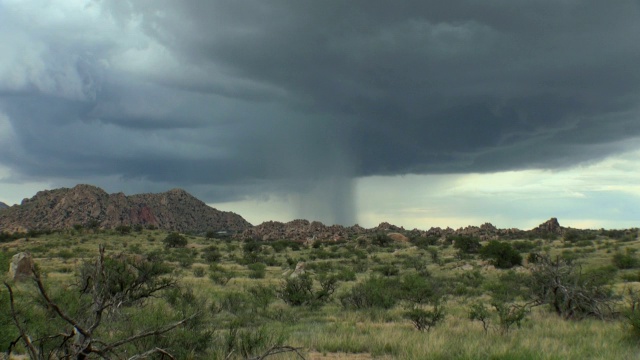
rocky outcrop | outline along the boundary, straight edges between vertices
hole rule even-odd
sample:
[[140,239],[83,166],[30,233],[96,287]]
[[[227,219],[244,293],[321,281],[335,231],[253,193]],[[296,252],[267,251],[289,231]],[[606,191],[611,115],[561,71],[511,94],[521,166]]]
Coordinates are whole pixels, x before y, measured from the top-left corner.
[[10,207],[6,204],[2,202],[0,202],[0,210],[7,208],[8,208]]
[[358,225],[347,227],[336,225],[326,226],[317,221],[311,222],[304,220],[296,220],[286,223],[271,221],[266,222],[237,234],[235,237],[244,240],[255,240],[270,241],[283,239],[304,242],[311,244],[314,240],[327,241],[345,240],[366,237],[372,237],[380,233],[385,233],[397,242],[409,242],[412,238],[427,237],[435,237],[441,239],[454,236],[469,236],[476,237],[483,241],[498,239],[518,239],[525,238],[529,232],[535,232],[541,235],[546,232],[539,230],[561,232],[565,229],[559,226],[557,219],[553,218],[543,224],[539,228],[529,231],[525,231],[514,228],[500,229],[490,223],[485,223],[479,226],[469,226],[457,229],[433,227],[427,230],[409,230],[384,222],[373,228],[366,229]]
[[358,225],[347,227],[336,225],[327,226],[317,221],[310,222],[307,220],[298,219],[287,223],[272,221],[265,222],[259,225],[244,231],[237,236],[242,239],[248,239],[268,241],[273,240],[285,239],[297,241],[320,240],[339,240],[348,239],[352,236],[362,234],[368,231]]
[[33,274],[32,270],[33,264],[33,260],[31,254],[27,252],[22,252],[13,256],[10,264],[9,273],[9,278],[15,281],[21,281],[29,278]]
[[540,234],[547,233],[561,235],[566,230],[562,227],[561,227],[557,219],[557,218],[554,217],[545,222],[541,224],[536,228],[532,229],[533,232],[538,233],[542,233]]
[[100,188],[89,185],[78,185],[71,189],[65,188],[38,192],[34,197],[22,201],[21,205],[11,207],[0,212],[0,231],[14,232],[28,230],[48,229],[52,230],[69,228],[76,225],[95,226],[108,229],[120,226],[151,225],[164,230],[201,233],[224,230],[233,232],[244,231],[252,226],[238,214],[216,210],[181,189],[174,189],[160,194],[142,194],[127,196],[122,193],[108,194]]

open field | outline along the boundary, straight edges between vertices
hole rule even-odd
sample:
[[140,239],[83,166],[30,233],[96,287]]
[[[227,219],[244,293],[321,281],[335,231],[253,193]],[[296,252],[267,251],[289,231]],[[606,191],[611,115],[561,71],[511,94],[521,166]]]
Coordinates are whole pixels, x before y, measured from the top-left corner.
[[[274,346],[288,345],[299,349],[299,353],[307,359],[418,359],[640,359],[640,340],[629,321],[628,290],[639,288],[640,262],[635,254],[640,245],[637,230],[621,234],[590,230],[557,237],[503,240],[521,253],[523,265],[507,269],[496,268],[482,250],[489,242],[472,239],[414,239],[410,242],[396,242],[383,235],[338,242],[248,242],[183,235],[187,246],[166,247],[167,232],[150,230],[123,232],[77,229],[0,243],[0,265],[7,270],[11,255],[24,251],[30,252],[54,301],[69,313],[82,318],[92,302],[80,293],[82,270],[98,257],[98,247],[104,244],[106,258],[139,262],[150,261],[164,267],[158,278],[170,280],[171,286],[134,305],[124,303],[105,314],[98,335],[103,339],[119,339],[187,318],[191,320],[166,333],[130,343],[116,354],[124,359],[158,345],[179,358],[239,358],[259,356]],[[560,315],[547,303],[541,303],[531,273],[542,266],[533,254],[570,266],[580,279],[587,279],[606,293],[601,313],[595,314],[582,308]],[[68,330],[68,326],[40,300],[33,282],[9,283],[16,297],[17,314],[34,339]],[[4,352],[19,334],[12,322],[7,287],[0,289],[0,346]],[[472,306],[484,306],[486,331],[481,321],[469,319]],[[299,358],[296,353],[289,352],[268,358]],[[523,311],[509,321],[509,309]],[[25,354],[23,344],[18,344],[12,352]],[[303,263],[304,271],[293,271]],[[44,346],[55,347],[53,341]],[[419,323],[426,327],[418,331]]]

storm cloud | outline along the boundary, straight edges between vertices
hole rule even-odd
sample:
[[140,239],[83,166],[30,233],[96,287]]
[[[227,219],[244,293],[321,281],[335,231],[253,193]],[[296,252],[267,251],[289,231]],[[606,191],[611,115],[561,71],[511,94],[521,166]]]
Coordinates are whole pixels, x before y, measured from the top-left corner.
[[264,193],[297,194],[301,216],[345,224],[354,223],[353,179],[374,175],[481,173],[527,169],[561,169],[639,148],[640,121],[640,2],[623,0],[613,4],[600,1],[449,1],[438,4],[422,1],[138,1],[0,1],[0,128],[7,131],[1,140],[0,164],[12,170],[12,181],[52,179],[64,185],[88,178],[112,191],[183,186],[208,202],[230,201]]

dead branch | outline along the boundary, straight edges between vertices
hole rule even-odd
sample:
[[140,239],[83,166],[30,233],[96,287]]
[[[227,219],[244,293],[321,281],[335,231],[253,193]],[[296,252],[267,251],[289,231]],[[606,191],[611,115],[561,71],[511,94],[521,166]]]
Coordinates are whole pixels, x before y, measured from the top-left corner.
[[38,352],[35,347],[32,343],[30,338],[27,334],[26,331],[19,322],[15,308],[14,298],[13,291],[10,285],[6,282],[4,282],[5,287],[7,288],[9,293],[11,314],[13,320],[19,332],[22,339],[26,346],[30,356],[33,360],[38,358]]
[[189,320],[193,319],[197,314],[190,317],[177,322],[160,329],[153,330],[135,335],[128,338],[117,341],[106,346],[98,352],[100,353],[106,353],[120,346],[146,337],[153,336],[161,335],[183,324]]
[[43,284],[39,273],[34,265],[32,267],[32,271],[34,275],[34,280],[38,288],[40,294],[45,301],[56,313],[61,318],[67,322],[72,326],[81,334],[86,337],[90,337],[91,336],[90,332],[89,332],[79,325],[78,322],[73,319],[63,312],[57,304],[52,301],[47,292]]

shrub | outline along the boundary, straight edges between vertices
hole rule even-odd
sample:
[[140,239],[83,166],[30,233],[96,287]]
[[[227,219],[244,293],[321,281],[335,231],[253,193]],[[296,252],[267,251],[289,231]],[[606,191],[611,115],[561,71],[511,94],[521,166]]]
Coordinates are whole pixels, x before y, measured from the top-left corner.
[[480,254],[483,259],[489,259],[494,266],[498,268],[507,269],[517,265],[522,265],[522,257],[518,251],[513,248],[509,243],[492,240],[480,250]]
[[261,261],[262,243],[257,241],[248,241],[243,244],[242,248],[243,252],[243,259],[242,261],[246,264],[256,263]]
[[497,279],[494,279],[486,283],[484,288],[490,293],[494,301],[503,302],[512,302],[519,298],[523,298],[527,295],[525,285],[529,280],[527,275],[512,271],[508,271],[499,275]]
[[427,248],[427,250],[430,255],[433,262],[439,264],[441,259],[440,258],[439,250],[437,247],[431,246]]
[[251,296],[252,300],[255,305],[265,311],[269,305],[276,299],[276,294],[274,290],[270,287],[262,285],[257,285],[247,289],[247,291]]
[[226,285],[231,279],[235,277],[235,273],[231,271],[227,270],[220,266],[216,264],[211,264],[209,268],[209,278],[215,283],[219,285]]
[[510,244],[519,252],[530,252],[537,248],[540,245],[535,242],[526,240],[522,241],[515,241]]
[[402,315],[411,321],[417,330],[422,331],[428,331],[434,326],[443,321],[445,317],[445,313],[443,308],[441,304],[437,303],[430,309],[419,307],[407,311]]
[[525,319],[529,312],[528,306],[523,305],[502,303],[500,302],[496,302],[492,304],[498,315],[498,319],[500,327],[502,334],[507,334],[513,325],[516,325],[519,329],[522,323]]
[[640,338],[640,293],[636,290],[629,288],[625,296],[628,303],[628,308],[623,311],[623,314],[630,329],[631,335],[633,338],[638,339]]
[[193,273],[195,277],[200,278],[204,277],[205,273],[206,273],[205,269],[202,267],[197,267],[193,269]]
[[254,263],[247,266],[250,271],[249,273],[249,277],[255,279],[261,279],[265,277],[266,271],[266,265],[262,263]]
[[373,270],[377,272],[378,272],[384,276],[388,277],[395,276],[399,274],[399,268],[393,265],[389,264],[386,264],[378,266]]
[[442,288],[440,282],[432,278],[426,278],[418,274],[408,274],[403,276],[400,282],[398,292],[399,292],[398,296],[402,299],[417,304],[424,304],[432,301],[441,295],[438,290]]
[[612,261],[615,266],[620,269],[632,269],[638,267],[640,261],[633,251],[627,247],[625,253],[617,252],[613,257]]
[[129,234],[131,231],[131,226],[121,225],[115,228],[115,231],[119,233],[121,235]]
[[188,243],[187,239],[183,236],[177,232],[173,232],[166,236],[163,242],[167,248],[174,248],[185,247]]
[[385,247],[392,244],[393,243],[393,239],[386,234],[384,233],[377,233],[372,240],[372,244],[382,247]]
[[[225,350],[225,354],[221,358],[227,359],[236,354],[240,355],[244,359],[265,359],[271,352],[273,348],[279,352],[285,352],[293,350],[281,350],[280,349],[287,337],[281,333],[265,327],[253,328],[242,328],[236,323],[232,323],[222,339],[222,346]],[[260,356],[255,356],[261,353],[265,353]]]
[[341,303],[345,308],[352,309],[359,309],[376,308],[391,309],[396,303],[397,299],[394,285],[395,281],[373,276],[365,280],[356,284],[348,293],[343,294],[340,298]]
[[426,249],[430,246],[436,245],[438,241],[438,237],[431,236],[429,237],[417,237],[410,239],[411,243],[421,249]]
[[298,306],[307,305],[318,306],[329,301],[337,286],[338,282],[336,277],[332,276],[323,276],[319,277],[320,289],[314,291],[314,280],[308,273],[291,278],[286,279],[281,285],[280,289],[277,292],[279,297],[287,304],[293,306]]
[[451,238],[454,244],[454,248],[458,249],[461,253],[466,254],[474,254],[478,252],[481,246],[479,239],[475,237],[469,236],[458,236]]

